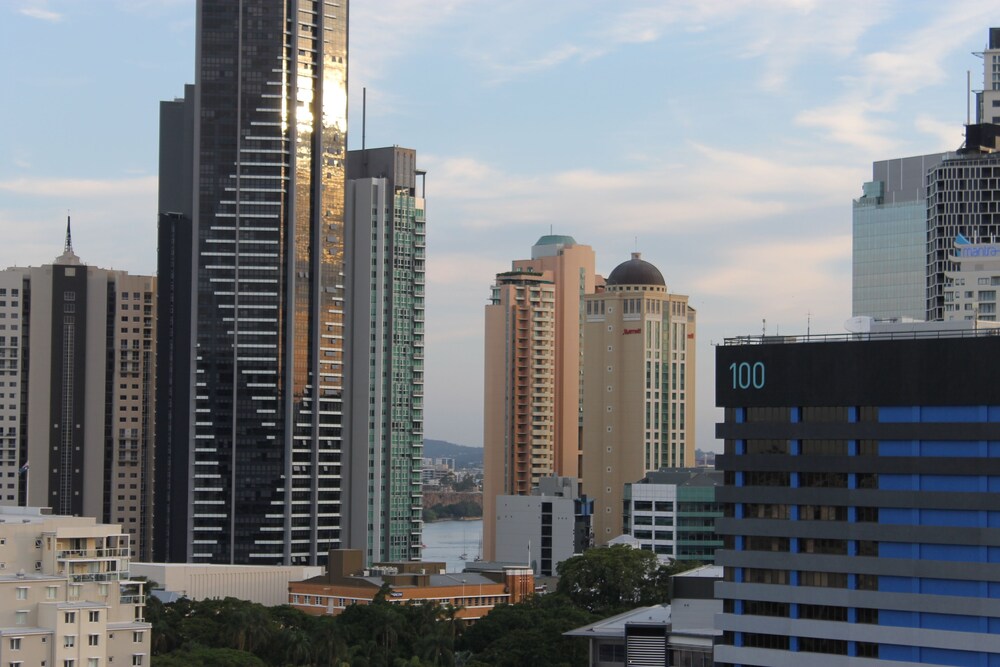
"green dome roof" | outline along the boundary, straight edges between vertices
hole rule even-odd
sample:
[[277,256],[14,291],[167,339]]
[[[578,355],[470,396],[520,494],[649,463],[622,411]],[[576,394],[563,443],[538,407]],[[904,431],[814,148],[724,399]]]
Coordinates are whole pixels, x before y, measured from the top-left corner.
[[576,241],[573,237],[566,235],[544,235],[536,242],[535,246],[554,245],[560,244],[565,245],[576,245]]

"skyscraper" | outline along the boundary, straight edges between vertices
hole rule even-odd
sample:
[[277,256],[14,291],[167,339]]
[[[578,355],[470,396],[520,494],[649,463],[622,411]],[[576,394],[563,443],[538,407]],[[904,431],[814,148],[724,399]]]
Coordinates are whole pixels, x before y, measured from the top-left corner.
[[1000,386],[997,381],[1000,339],[970,322],[905,325],[819,342],[753,337],[728,340],[716,348],[716,404],[725,409],[725,422],[717,427],[726,449],[716,460],[727,482],[716,494],[733,509],[715,524],[727,547],[716,552],[716,563],[725,566],[725,581],[715,586],[725,611],[716,618],[716,628],[725,631],[714,656],[718,665],[807,665],[996,664],[998,659],[1000,505],[995,494],[1000,485]]
[[623,533],[623,485],[640,481],[649,471],[665,468],[683,468],[694,464],[696,313],[684,295],[669,293],[660,270],[634,253],[631,259],[617,266],[606,279],[605,289],[585,298],[583,385],[582,490],[594,503],[594,542],[599,546]]
[[423,196],[423,173],[417,169],[415,150],[391,147],[353,151],[348,154],[346,211],[347,323],[346,349],[349,393],[345,430],[354,454],[349,474],[353,479],[368,481],[352,485],[350,505],[360,519],[365,508],[364,520],[353,521],[348,538],[352,548],[363,549],[368,563],[420,559],[422,524],[423,380],[424,372],[425,206]]
[[0,435],[0,472],[5,483],[0,491],[0,504],[50,507],[58,514],[96,517],[101,522],[120,524],[132,539],[137,557],[150,558],[153,511],[153,428],[155,360],[155,278],[85,265],[73,251],[68,220],[64,252],[49,265],[0,270],[0,416],[4,425]]
[[531,259],[514,260],[511,271],[498,274],[485,315],[484,490],[484,557],[494,558],[497,495],[528,495],[541,478],[551,474],[575,478],[579,476],[580,377],[581,359],[581,305],[583,296],[594,291],[594,253],[590,246],[578,244],[571,236],[546,234],[532,247]]
[[920,321],[926,318],[927,228],[926,178],[928,170],[939,163],[947,154],[931,154],[874,162],[872,168],[872,180],[863,184],[863,196],[853,201],[852,315],[884,319],[906,317]]
[[160,414],[157,477],[168,481],[158,496],[157,558],[169,561],[269,564],[322,563],[328,550],[340,546],[351,517],[345,506],[350,453],[343,445],[340,420],[343,407],[344,215],[348,3],[323,0],[202,0],[198,3],[196,79],[183,100],[165,104],[161,124],[160,248],[158,257],[165,341],[160,388],[172,392]]

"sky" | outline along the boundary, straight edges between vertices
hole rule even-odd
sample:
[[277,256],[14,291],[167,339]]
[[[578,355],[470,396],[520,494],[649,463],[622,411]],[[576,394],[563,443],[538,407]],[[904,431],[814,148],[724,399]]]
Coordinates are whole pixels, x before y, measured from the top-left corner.
[[[696,443],[703,449],[721,449],[714,437],[714,346],[728,337],[751,334],[841,333],[851,313],[851,203],[871,175],[871,161],[958,149],[966,116],[966,71],[979,89],[988,27],[1000,24],[997,0],[633,0],[626,2],[575,0],[353,0],[350,9],[350,149],[361,148],[361,89],[367,89],[366,146],[400,145],[417,150],[419,168],[428,171],[425,436],[479,447],[482,443],[483,311],[494,277],[551,229],[595,248],[598,272],[605,275],[636,250],[661,270],[671,291],[688,295],[698,317]],[[0,5],[0,74],[5,98],[0,110],[0,267],[47,264],[61,253],[67,212],[72,215],[74,250],[88,264],[154,274],[159,101],[177,98],[194,78],[195,0],[1,0]]]

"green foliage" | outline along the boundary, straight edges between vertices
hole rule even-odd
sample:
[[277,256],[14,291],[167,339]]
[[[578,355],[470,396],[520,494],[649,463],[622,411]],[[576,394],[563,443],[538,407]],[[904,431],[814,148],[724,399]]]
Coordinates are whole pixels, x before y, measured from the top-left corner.
[[477,490],[478,486],[475,480],[472,476],[468,475],[453,484],[453,489],[458,492],[468,492]]
[[436,504],[429,508],[423,509],[423,517],[425,521],[443,520],[482,517],[482,507],[473,501],[461,501],[453,504]]
[[459,647],[473,653],[468,665],[480,664],[507,667],[546,665],[554,667],[587,664],[587,644],[583,639],[562,637],[564,632],[597,621],[598,617],[573,605],[567,596],[555,594],[534,597],[515,605],[502,605],[495,608],[489,615],[473,624],[464,634]]
[[307,615],[287,605],[269,608],[231,598],[195,602],[185,599],[166,605],[151,597],[147,602],[146,617],[152,624],[153,667],[457,667],[493,666],[510,667],[543,665],[556,667],[587,664],[587,645],[584,639],[563,637],[563,633],[619,611],[667,601],[668,575],[697,564],[659,565],[652,553],[614,546],[609,549],[593,549],[560,565],[561,579],[556,593],[530,598],[516,605],[502,605],[469,627],[456,618],[456,609],[435,604],[397,604],[383,590],[370,605],[351,605],[337,617]]
[[669,602],[669,583],[671,575],[689,568],[697,564],[681,564],[661,565],[653,552],[616,545],[606,548],[594,548],[560,563],[558,567],[559,580],[557,592],[566,596],[577,606],[601,616],[609,616],[638,607]]

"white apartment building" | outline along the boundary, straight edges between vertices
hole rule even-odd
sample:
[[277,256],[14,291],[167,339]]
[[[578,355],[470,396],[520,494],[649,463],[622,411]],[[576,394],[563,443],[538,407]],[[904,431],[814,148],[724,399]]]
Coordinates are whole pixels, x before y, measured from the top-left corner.
[[151,625],[143,620],[145,602],[140,581],[130,581],[130,536],[117,524],[98,524],[94,518],[49,515],[41,508],[0,506],[0,665],[7,667],[111,667],[149,665]]

